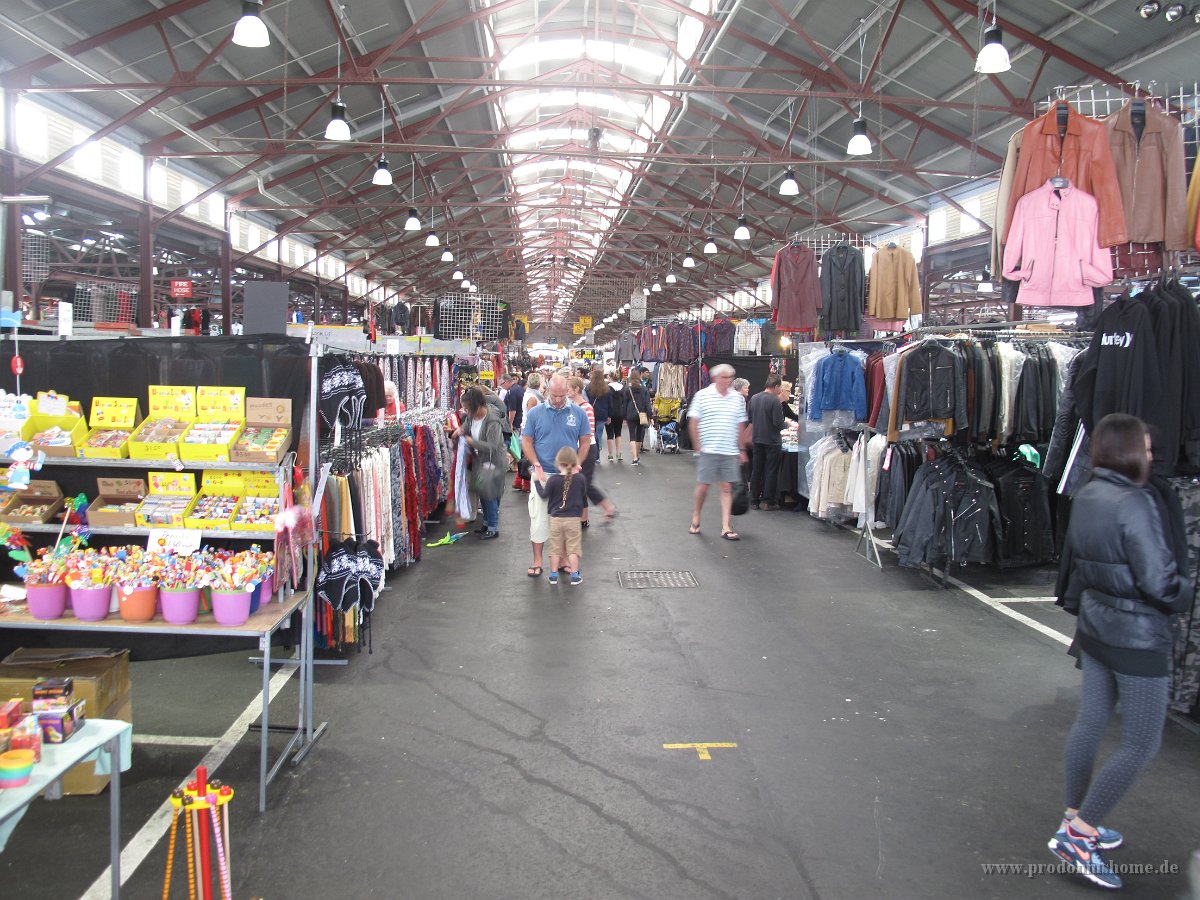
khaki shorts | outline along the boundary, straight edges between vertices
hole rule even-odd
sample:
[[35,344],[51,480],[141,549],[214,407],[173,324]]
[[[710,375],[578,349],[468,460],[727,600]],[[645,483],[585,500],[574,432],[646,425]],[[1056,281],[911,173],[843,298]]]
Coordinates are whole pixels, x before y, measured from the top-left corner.
[[581,520],[577,518],[566,518],[550,517],[549,536],[547,551],[548,555],[552,557],[564,558],[571,555],[581,556],[582,551],[581,528]]
[[548,508],[548,500],[540,497],[535,489],[530,491],[528,499],[528,511],[530,519],[530,542],[535,543],[545,543],[548,538],[550,530],[550,518]]

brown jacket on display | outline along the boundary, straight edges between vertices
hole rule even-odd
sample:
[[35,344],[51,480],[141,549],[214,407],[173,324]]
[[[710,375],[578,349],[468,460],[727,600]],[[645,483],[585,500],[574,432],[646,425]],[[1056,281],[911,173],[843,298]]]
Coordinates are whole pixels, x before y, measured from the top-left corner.
[[1188,248],[1194,246],[1200,251],[1200,235],[1198,231],[1200,227],[1200,156],[1198,156],[1191,177],[1187,198]]
[[1163,242],[1165,250],[1183,250],[1188,248],[1186,211],[1187,207],[1184,138],[1181,122],[1145,103],[1145,122],[1140,141],[1132,125],[1132,101],[1103,120],[1108,131],[1111,150],[1122,198],[1128,239],[1133,242],[1148,243]]
[[[1007,204],[1003,242],[1007,240],[1017,202],[1026,194],[1043,186],[1048,179],[1056,175],[1068,178],[1072,184],[1095,197],[1098,203],[1100,220],[1099,241],[1101,246],[1110,247],[1128,241],[1120,190],[1108,138],[1108,132],[1103,123],[1077,113],[1070,105],[1059,102],[1044,115],[1028,124],[1023,130],[1013,189]],[[1068,109],[1065,139],[1060,138],[1056,112],[1062,104]]]
[[771,276],[772,300],[772,320],[780,331],[794,331],[814,329],[818,326],[818,317],[823,305],[817,262],[814,251],[804,244],[793,245],[789,244],[777,252]]
[[908,250],[900,247],[884,247],[875,252],[870,273],[869,285],[868,314],[873,318],[885,320],[901,320],[922,312],[922,303],[920,283],[914,258]]
[[1019,156],[1023,131],[1017,131],[1009,139],[1006,154],[999,181],[996,202],[994,227],[991,236],[991,261],[990,272],[997,273],[1001,271],[1003,263],[1004,244],[1002,238],[1007,234],[1008,228],[1007,215],[1010,209],[1015,209],[1015,202],[1010,204],[1009,200],[1012,195],[1017,163]]

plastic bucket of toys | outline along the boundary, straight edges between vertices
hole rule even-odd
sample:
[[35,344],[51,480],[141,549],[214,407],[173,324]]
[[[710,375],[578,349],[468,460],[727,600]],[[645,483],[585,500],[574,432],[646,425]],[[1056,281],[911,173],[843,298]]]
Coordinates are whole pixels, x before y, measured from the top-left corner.
[[70,587],[70,601],[75,617],[82,621],[99,621],[104,619],[108,616],[111,607],[112,589],[109,585],[81,588]]
[[27,604],[30,615],[39,620],[50,620],[60,618],[65,612],[67,601],[67,587],[65,583],[26,583]]
[[212,592],[212,610],[215,621],[221,625],[232,627],[240,626],[246,622],[251,613],[252,592],[245,590],[214,590]]
[[162,589],[159,596],[163,618],[168,623],[178,625],[192,624],[197,618],[199,613],[201,592],[199,588],[172,590]]
[[119,612],[122,619],[131,622],[147,622],[153,619],[157,611],[158,591],[157,586],[143,587],[121,586],[118,590]]

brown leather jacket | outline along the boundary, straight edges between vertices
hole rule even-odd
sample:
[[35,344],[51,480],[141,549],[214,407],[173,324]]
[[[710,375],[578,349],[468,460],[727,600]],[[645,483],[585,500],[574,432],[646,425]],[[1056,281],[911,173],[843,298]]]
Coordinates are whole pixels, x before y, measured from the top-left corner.
[[1004,243],[1007,243],[1016,204],[1024,195],[1043,186],[1048,179],[1059,174],[1069,179],[1074,186],[1095,197],[1099,208],[1099,246],[1110,247],[1128,240],[1119,184],[1106,129],[1103,123],[1080,114],[1068,105],[1068,119],[1065,140],[1059,137],[1056,106],[1024,127],[1020,141],[1020,150],[1012,193],[1009,198],[1005,221]]
[[1182,122],[1146,104],[1145,123],[1140,142],[1131,123],[1131,103],[1123,107],[1103,120],[1107,130],[1123,203],[1129,241],[1142,243],[1163,242],[1166,250],[1188,249],[1186,207],[1186,174]]

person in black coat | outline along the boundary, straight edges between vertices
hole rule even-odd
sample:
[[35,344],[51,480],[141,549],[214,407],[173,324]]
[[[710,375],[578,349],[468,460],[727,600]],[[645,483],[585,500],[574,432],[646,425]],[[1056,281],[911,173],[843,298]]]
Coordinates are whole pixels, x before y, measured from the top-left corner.
[[[1071,653],[1079,658],[1083,676],[1081,704],[1065,748],[1066,808],[1062,824],[1049,843],[1050,850],[1091,881],[1108,888],[1121,887],[1121,881],[1099,852],[1122,845],[1121,834],[1100,824],[1159,750],[1168,705],[1170,652],[1173,644],[1172,616],[1191,603],[1193,587],[1180,570],[1154,495],[1146,488],[1153,456],[1145,424],[1131,415],[1109,414],[1097,423],[1092,442],[1093,477],[1074,497],[1058,590],[1061,605],[1079,616]],[[1118,700],[1122,708],[1122,742],[1099,771],[1092,774],[1101,742]]]
[[640,453],[647,426],[643,424],[641,414],[645,415],[647,424],[653,415],[650,393],[641,377],[643,370],[637,370],[631,376],[625,388],[625,420],[629,428],[629,440],[631,455],[631,465],[640,465]]

